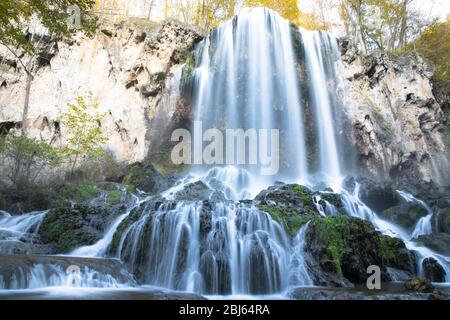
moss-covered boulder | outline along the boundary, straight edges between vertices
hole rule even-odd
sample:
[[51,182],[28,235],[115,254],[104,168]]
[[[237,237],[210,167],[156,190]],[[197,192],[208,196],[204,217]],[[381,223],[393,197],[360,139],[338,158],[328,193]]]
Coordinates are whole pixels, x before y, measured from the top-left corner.
[[73,207],[69,207],[54,209],[50,210],[46,215],[38,231],[42,244],[55,244],[58,253],[67,253],[81,246],[92,244],[101,239],[108,224],[118,213],[114,208],[104,207],[93,207],[85,205],[77,205]]
[[402,227],[407,230],[413,229],[419,219],[427,215],[428,211],[422,205],[415,203],[401,203],[401,204],[390,208],[385,210],[380,213],[380,216]]
[[299,214],[310,214],[315,215],[317,212],[313,199],[313,194],[311,190],[306,187],[296,184],[291,184],[287,185],[282,185],[274,186],[262,191],[261,193],[256,196],[255,201],[260,205],[275,205],[278,207],[297,212]]
[[284,226],[288,230],[291,235],[296,235],[302,225],[319,216],[312,198],[313,194],[308,188],[295,184],[275,186],[261,192],[255,199],[258,208],[262,211],[267,213],[275,220]]
[[150,162],[140,163],[138,162],[131,165],[126,175],[123,180],[123,184],[127,185],[131,191],[137,189],[150,193],[156,193],[163,190],[168,189],[169,183],[167,179],[155,169],[155,168]]
[[351,283],[364,283],[367,278],[367,268],[371,265],[383,266],[382,254],[379,245],[379,234],[369,222],[341,215],[337,215],[315,220],[310,223],[306,237],[307,249],[319,263],[323,271],[348,279]]
[[384,267],[387,267],[405,271],[410,274],[414,274],[416,270],[416,256],[412,252],[407,249],[405,245],[401,239],[391,237],[383,235],[380,235],[379,239],[379,243],[380,251]]

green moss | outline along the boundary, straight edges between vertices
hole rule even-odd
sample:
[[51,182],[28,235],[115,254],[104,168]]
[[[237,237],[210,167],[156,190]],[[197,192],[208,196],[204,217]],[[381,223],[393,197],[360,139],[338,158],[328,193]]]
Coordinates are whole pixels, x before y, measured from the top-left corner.
[[294,208],[281,208],[274,205],[259,205],[258,208],[263,211],[269,214],[274,220],[278,222],[286,228],[291,235],[296,235],[301,227],[306,223],[313,219],[317,217],[311,214],[303,215],[299,215]]
[[336,215],[334,216],[329,216],[322,219],[316,219],[313,221],[311,226],[315,229],[315,233],[317,240],[323,244],[327,249],[329,255],[335,266],[335,271],[340,275],[342,275],[341,265],[344,252],[350,247],[350,243],[353,235],[362,231],[366,233],[372,232],[374,229],[372,225],[366,221],[355,219],[342,215]]
[[396,259],[397,245],[397,240],[388,236],[381,236],[380,239],[379,245],[382,257],[383,263],[386,265],[392,265],[394,264]]
[[182,85],[183,85],[189,82],[190,78],[191,78],[192,72],[195,68],[195,58],[193,53],[190,53],[187,57],[185,63],[184,68],[183,66],[181,81]]
[[122,191],[115,189],[110,191],[109,191],[107,195],[107,203],[111,205],[114,205],[119,203],[121,198],[123,194]]
[[309,189],[303,186],[297,184],[293,184],[292,186],[291,184],[291,189],[295,192],[299,194],[302,200],[304,210],[312,214],[314,214],[316,210],[315,211],[315,206],[311,195]]
[[76,185],[74,189],[74,196],[73,200],[74,200],[79,203],[87,202],[87,201],[91,200],[96,197],[100,194],[100,189],[96,186],[90,183],[84,183],[82,184]]
[[94,236],[80,229],[80,222],[90,213],[92,213],[92,209],[84,206],[77,206],[73,209],[67,208],[52,210],[47,213],[39,229],[39,233],[44,244],[45,243],[55,243],[57,247],[58,252],[66,253],[81,245],[91,244],[96,240]]
[[129,191],[133,191],[138,187],[144,183],[145,183],[146,177],[143,173],[142,170],[142,166],[140,163],[136,163],[132,165],[131,166],[128,172],[123,181],[123,184],[127,185],[127,187]]

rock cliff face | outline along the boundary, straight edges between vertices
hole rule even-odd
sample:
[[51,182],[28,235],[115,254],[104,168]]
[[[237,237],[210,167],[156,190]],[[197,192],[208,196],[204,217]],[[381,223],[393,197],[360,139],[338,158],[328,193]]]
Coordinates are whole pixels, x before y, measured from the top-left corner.
[[446,116],[433,93],[432,78],[434,71],[422,58],[416,55],[410,55],[398,58],[381,55],[363,57],[343,41],[342,46],[342,72],[344,79],[344,99],[348,118],[353,125],[347,133],[356,145],[359,167],[362,172],[379,181],[388,181],[402,185],[423,185],[448,186],[449,177],[448,172],[448,147],[444,137],[447,124]]
[[[118,159],[131,163],[149,157],[153,160],[164,159],[167,155],[168,132],[176,126],[189,126],[182,123],[187,116],[179,116],[190,112],[189,103],[179,96],[179,86],[183,63],[201,38],[198,34],[173,22],[169,22],[162,25],[142,26],[124,24],[114,25],[103,25],[92,39],[80,34],[71,42],[56,42],[49,39],[36,66],[36,75],[32,85],[28,124],[30,134],[37,136],[41,135],[57,144],[64,144],[64,129],[58,121],[59,110],[80,95],[86,95],[90,90],[99,102],[101,110],[107,113],[101,124],[111,134],[107,147]],[[346,121],[343,132],[356,147],[359,173],[381,182],[389,181],[415,190],[419,186],[450,186],[449,162],[448,119],[450,113],[448,105],[448,88],[432,84],[433,69],[417,55],[394,58],[383,55],[363,57],[342,40],[342,60],[341,69]],[[0,134],[20,127],[25,83],[19,65],[9,53],[1,47],[0,55]]]
[[[100,111],[108,113],[100,125],[108,131],[110,138],[106,148],[113,152],[119,160],[130,162],[142,160],[147,156],[149,147],[149,135],[153,135],[152,126],[155,119],[169,119],[174,111],[175,103],[166,103],[170,84],[187,55],[200,39],[199,35],[172,22],[168,22],[162,25],[142,26],[124,24],[102,25],[98,33],[91,39],[79,33],[72,42],[59,42],[48,39],[35,67],[35,74],[31,90],[29,114],[27,122],[30,134],[36,136],[41,135],[49,140],[53,139],[54,143],[64,143],[64,129],[58,121],[59,109],[64,107],[78,96],[86,96],[91,90],[94,97],[100,104]],[[0,48],[0,132],[5,132],[21,126],[25,84],[23,73],[19,69],[19,65],[4,48]],[[160,110],[164,104],[164,111]]]

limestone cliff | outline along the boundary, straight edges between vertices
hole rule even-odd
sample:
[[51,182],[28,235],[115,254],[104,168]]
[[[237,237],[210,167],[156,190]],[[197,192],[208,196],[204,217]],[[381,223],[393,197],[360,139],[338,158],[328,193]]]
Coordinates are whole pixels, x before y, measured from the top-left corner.
[[354,127],[347,128],[347,132],[356,146],[359,166],[363,172],[380,181],[391,181],[396,184],[429,187],[425,185],[448,186],[450,177],[448,171],[449,148],[445,141],[447,119],[433,92],[432,78],[434,71],[420,56],[412,54],[396,58],[385,55],[362,56],[344,41],[342,45],[342,72],[344,79],[343,98],[345,102],[347,116]]
[[[99,102],[101,112],[106,112],[107,116],[102,120],[101,126],[107,130],[110,138],[106,147],[120,160],[130,162],[139,161],[147,157],[149,146],[149,135],[153,134],[151,122],[158,117],[163,122],[159,126],[165,126],[164,119],[168,119],[174,110],[175,104],[169,102],[167,96],[172,80],[184,62],[185,57],[200,39],[198,34],[173,22],[168,22],[161,25],[150,25],[142,26],[127,24],[102,24],[99,31],[91,38],[79,33],[70,43],[46,38],[46,44],[39,54],[38,62],[35,67],[35,77],[32,83],[29,112],[29,116],[27,122],[29,133],[34,136],[40,135],[56,144],[64,144],[64,129],[58,121],[59,110],[79,96],[86,96],[91,90],[95,100]],[[0,50],[0,131],[9,131],[21,126],[22,112],[25,89],[25,81],[19,65],[3,46]]]

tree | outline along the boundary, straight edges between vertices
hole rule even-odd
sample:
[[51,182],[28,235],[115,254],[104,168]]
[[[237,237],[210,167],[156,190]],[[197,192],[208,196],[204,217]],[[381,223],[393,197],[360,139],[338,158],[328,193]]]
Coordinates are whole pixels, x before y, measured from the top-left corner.
[[8,134],[7,136],[0,139],[0,154],[6,175],[7,179],[15,186],[17,190],[22,190],[34,184],[41,173],[43,169],[56,167],[61,161],[62,155],[59,149],[55,148],[47,143],[42,139],[29,138],[25,136],[19,136],[12,134]]
[[279,13],[283,17],[288,20],[300,27],[311,30],[329,30],[330,24],[325,21],[321,19],[317,12],[311,11],[308,12],[300,10],[297,0],[288,0],[284,1],[272,0],[244,0],[244,7],[265,7],[275,11]]
[[103,145],[108,141],[107,134],[101,127],[101,119],[107,114],[98,112],[99,103],[93,100],[93,94],[89,93],[87,99],[81,96],[76,99],[75,103],[67,103],[68,110],[62,111],[60,117],[61,123],[66,132],[64,133],[67,138],[66,154],[71,158],[71,174],[73,172],[81,156],[82,157],[89,157],[94,160],[103,154]]
[[449,15],[446,22],[437,23],[431,26],[426,30],[414,41],[406,45],[406,50],[409,51],[415,50],[422,56],[433,64],[436,68],[436,72],[435,76],[440,80],[450,85],[450,15]]
[[425,29],[435,22],[434,17],[429,17],[418,11],[414,5],[415,0],[341,0],[340,5],[340,12],[345,28],[347,35],[358,48],[364,53],[375,51],[379,51],[383,52],[396,50],[404,48],[407,43],[413,40]]
[[[6,47],[9,51],[19,62],[26,76],[26,82],[22,121],[22,134],[26,135],[30,91],[33,78],[34,66],[35,58],[39,56],[40,50],[47,40],[52,37],[59,38],[66,37],[72,35],[76,30],[67,23],[70,16],[69,7],[76,5],[84,13],[94,5],[94,0],[2,0],[0,3],[0,44]],[[88,32],[92,32],[94,28],[93,19],[82,19],[81,29]],[[41,29],[38,35],[37,29]]]

